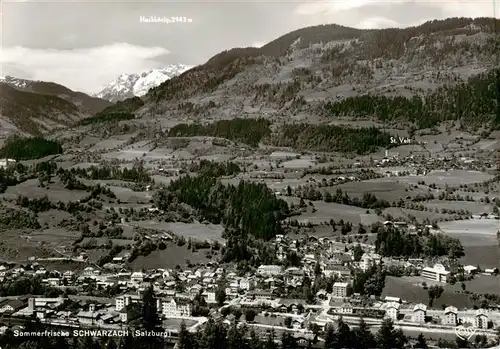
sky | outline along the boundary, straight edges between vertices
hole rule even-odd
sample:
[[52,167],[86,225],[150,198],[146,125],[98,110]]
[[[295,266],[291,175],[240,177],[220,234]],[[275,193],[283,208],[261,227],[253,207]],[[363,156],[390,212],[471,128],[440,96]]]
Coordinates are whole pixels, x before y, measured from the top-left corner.
[[[455,17],[500,17],[500,0],[495,3],[491,0],[384,0],[337,0],[267,1],[259,0],[205,1],[178,0],[137,1],[61,0],[57,1],[29,0],[3,0],[1,11],[1,63],[0,75],[11,75],[19,78],[57,82],[72,89],[89,93],[96,93],[122,73],[138,73],[176,63],[191,65],[202,64],[214,55],[224,50],[236,47],[260,46],[296,29],[314,25],[332,23],[365,29],[372,28],[403,27],[417,25],[429,20]],[[187,21],[180,23],[161,23],[141,22],[141,17],[148,18],[155,16],[159,18],[185,17]]]

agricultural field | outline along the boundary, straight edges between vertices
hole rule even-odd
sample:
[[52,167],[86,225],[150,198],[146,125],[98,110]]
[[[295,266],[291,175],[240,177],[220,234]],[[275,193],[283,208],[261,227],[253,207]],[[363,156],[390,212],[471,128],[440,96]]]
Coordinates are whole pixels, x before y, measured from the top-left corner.
[[197,239],[203,241],[207,240],[209,241],[213,240],[223,242],[222,234],[223,230],[222,225],[195,223],[189,223],[175,222],[175,223],[151,221],[143,221],[139,222],[130,222],[131,226],[153,229],[159,232],[165,231],[169,231],[186,238]]
[[[411,278],[403,277],[401,278],[388,276],[386,280],[384,289],[382,293],[382,297],[391,296],[400,298],[410,303],[419,303],[428,304],[428,291],[424,289],[421,284],[424,279],[418,278]],[[474,304],[468,295],[464,293],[457,293],[453,288],[446,285],[444,291],[440,298],[434,301],[434,307],[439,309],[444,305],[448,305],[452,304],[458,308],[472,308]],[[428,280],[424,280],[430,285],[431,284]]]
[[498,245],[496,234],[500,229],[500,221],[495,219],[472,219],[468,220],[441,222],[439,225],[440,230],[447,235],[458,238],[464,247],[475,246],[483,246]]
[[[466,290],[471,291],[469,292],[483,293],[496,294],[500,295],[500,277],[496,276],[482,275],[478,275],[471,280],[465,282],[466,286]],[[460,287],[460,285],[455,284],[457,291]]]
[[465,256],[461,259],[463,263],[471,265],[479,265],[484,268],[489,268],[500,267],[500,248],[496,234],[500,229],[500,221],[493,219],[470,219],[472,220],[454,221],[443,222],[439,223],[439,227],[442,232],[450,236],[458,239],[464,247]]
[[439,210],[443,209],[452,210],[466,210],[473,214],[481,214],[487,212],[491,212],[492,208],[491,205],[483,204],[474,202],[462,201],[446,201],[435,200],[431,201],[425,202],[425,206],[433,210],[437,209]]
[[374,195],[379,199],[386,200],[391,202],[407,196],[426,192],[422,189],[421,191],[412,191],[410,192],[408,184],[401,180],[401,176],[396,178],[383,178],[357,182],[350,182],[331,187],[326,187],[322,189],[334,194],[338,187],[349,194],[350,197],[361,197],[366,193],[370,193]]
[[500,247],[493,245],[483,245],[478,246],[468,246],[464,247],[465,256],[461,258],[460,262],[466,265],[472,265],[476,266],[478,265],[483,268],[493,268],[495,267],[500,268]]
[[129,263],[130,267],[134,270],[149,269],[156,269],[160,268],[167,269],[173,269],[180,265],[182,269],[188,267],[188,262],[194,264],[204,264],[211,261],[211,258],[207,258],[205,254],[205,250],[200,250],[196,252],[189,251],[186,246],[168,245],[165,250],[159,250],[151,252],[148,256],[138,256],[133,262]]
[[[311,201],[313,206],[308,208],[307,212],[301,214],[301,215],[292,217],[292,219],[296,219],[300,223],[306,223],[319,224],[330,221],[330,219],[337,221],[341,219],[357,224],[361,223],[365,225],[369,225],[378,221],[382,221],[382,218],[373,213],[367,213],[368,210],[352,206],[334,203],[328,203],[321,201]],[[287,202],[297,205],[300,203],[300,199],[292,197],[283,197]],[[305,201],[308,206],[310,201]]]
[[450,215],[446,214],[436,213],[433,211],[423,211],[411,209],[394,207],[390,207],[383,210],[383,214],[387,214],[397,219],[400,218],[409,219],[410,216],[415,217],[419,221],[423,221],[427,219],[431,220],[440,219],[445,219],[451,217]]
[[0,198],[15,199],[19,196],[28,196],[31,198],[42,198],[46,196],[52,201],[61,201],[66,203],[70,201],[76,201],[81,199],[87,195],[87,193],[80,191],[67,191],[64,186],[59,180],[55,179],[47,186],[41,187],[38,179],[31,179],[14,186],[7,188],[6,193],[0,194]]

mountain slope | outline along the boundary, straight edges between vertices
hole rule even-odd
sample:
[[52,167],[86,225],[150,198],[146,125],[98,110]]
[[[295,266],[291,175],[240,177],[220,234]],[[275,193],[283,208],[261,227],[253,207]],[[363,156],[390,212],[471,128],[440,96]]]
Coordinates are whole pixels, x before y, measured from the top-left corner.
[[0,83],[0,121],[2,125],[6,122],[15,127],[6,127],[12,132],[19,131],[34,135],[40,135],[51,131],[55,129],[71,125],[76,121],[83,118],[86,114],[79,110],[76,105],[64,99],[53,95],[22,91],[14,88],[9,85],[4,83]]
[[193,67],[181,64],[174,64],[161,69],[153,69],[141,74],[122,74],[94,96],[113,102],[119,101],[136,96],[144,96],[150,89],[159,85],[165,81],[186,71]]
[[90,96],[82,92],[74,91],[62,85],[53,82],[37,81],[16,78],[9,76],[4,77],[0,77],[0,81],[8,85],[13,88],[26,92],[30,92],[54,96],[63,99],[72,103],[79,108],[80,111],[90,114],[94,114],[101,111],[112,104],[112,103],[106,100]]
[[[481,76],[491,82],[479,88],[493,91],[490,98],[497,98],[498,94],[488,73],[498,66],[500,49],[498,45],[500,28],[500,21],[489,18],[452,18],[447,20],[427,22],[420,26],[402,29],[362,30],[334,25],[319,26],[301,29],[285,35],[260,48],[237,48],[220,53],[207,62],[171,79],[152,89],[143,97],[145,104],[136,114],[145,118],[192,118],[205,120],[226,118],[263,116],[275,119],[316,121],[355,117],[378,118],[379,112],[357,114],[352,110],[346,114],[325,112],[326,106],[351,98],[365,95],[424,99],[434,93],[434,98],[438,100],[452,87],[467,82],[470,77]],[[461,93],[459,98],[470,98],[472,103],[457,103],[446,96],[448,105],[468,106],[466,111],[482,118],[498,105],[497,100],[491,101],[485,109],[470,96]],[[409,119],[401,117],[390,120],[415,122],[415,117]],[[449,114],[451,106],[439,111]],[[463,116],[463,111],[454,114],[459,118]],[[390,108],[389,104],[383,101],[383,108]]]

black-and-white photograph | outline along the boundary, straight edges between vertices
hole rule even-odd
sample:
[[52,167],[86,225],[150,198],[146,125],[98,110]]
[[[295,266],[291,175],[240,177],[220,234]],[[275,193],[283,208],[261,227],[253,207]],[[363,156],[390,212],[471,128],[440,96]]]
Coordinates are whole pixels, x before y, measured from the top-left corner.
[[0,349],[378,349],[483,348],[500,349],[500,0],[155,0],[151,1],[103,0],[3,0],[0,7]]

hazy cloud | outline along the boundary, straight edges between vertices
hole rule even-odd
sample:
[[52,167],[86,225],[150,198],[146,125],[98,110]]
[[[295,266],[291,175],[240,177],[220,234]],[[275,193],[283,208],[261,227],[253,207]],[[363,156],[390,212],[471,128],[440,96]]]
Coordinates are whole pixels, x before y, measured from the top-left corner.
[[22,47],[3,48],[3,59],[4,69],[20,72],[26,72],[26,76],[17,77],[39,80],[54,81],[74,89],[86,92],[95,92],[95,89],[108,83],[123,72],[138,72],[152,68],[161,67],[162,63],[155,61],[156,57],[170,53],[167,49],[160,47],[146,47],[136,46],[125,43],[116,43],[114,44],[86,49],[63,50],[53,49],[37,49]]

